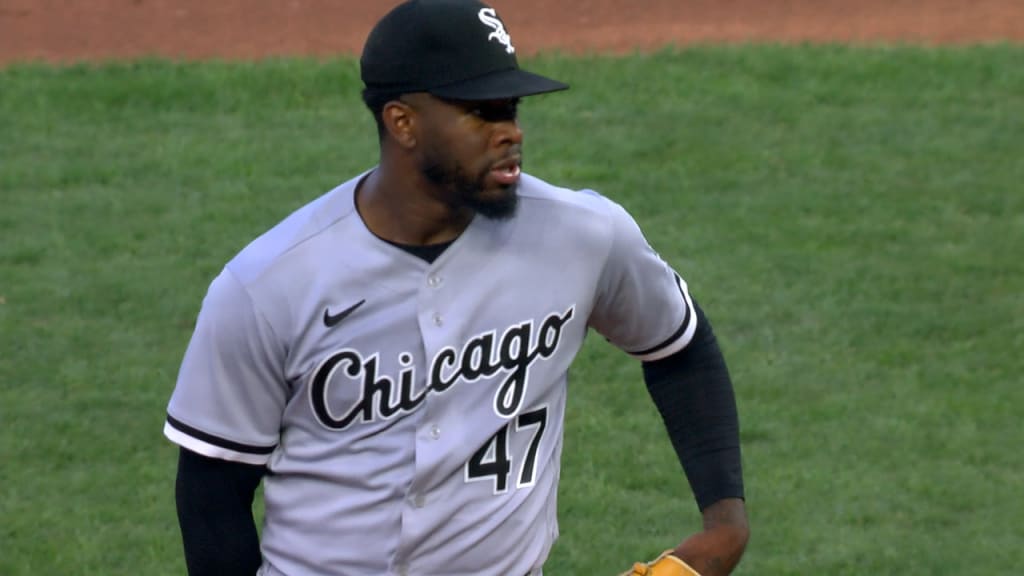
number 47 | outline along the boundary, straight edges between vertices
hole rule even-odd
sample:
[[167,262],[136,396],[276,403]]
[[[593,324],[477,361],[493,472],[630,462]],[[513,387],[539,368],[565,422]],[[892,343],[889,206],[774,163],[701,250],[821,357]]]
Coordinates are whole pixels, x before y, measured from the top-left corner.
[[[508,438],[513,422],[509,422],[496,433],[474,453],[467,463],[465,473],[465,482],[486,480],[491,479],[494,483],[494,494],[507,492],[512,463],[509,456]],[[514,421],[516,433],[528,428],[534,428],[532,437],[520,467],[516,488],[532,486],[536,478],[536,458],[541,439],[545,431],[548,411],[546,406],[537,410],[520,414]]]

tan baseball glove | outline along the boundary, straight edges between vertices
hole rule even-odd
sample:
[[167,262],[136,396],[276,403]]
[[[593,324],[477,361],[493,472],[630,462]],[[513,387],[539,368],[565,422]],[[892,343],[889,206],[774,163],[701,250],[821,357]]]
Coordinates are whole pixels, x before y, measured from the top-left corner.
[[635,563],[632,569],[619,576],[700,576],[700,574],[685,562],[672,554],[671,549],[664,552],[653,561],[648,563]]

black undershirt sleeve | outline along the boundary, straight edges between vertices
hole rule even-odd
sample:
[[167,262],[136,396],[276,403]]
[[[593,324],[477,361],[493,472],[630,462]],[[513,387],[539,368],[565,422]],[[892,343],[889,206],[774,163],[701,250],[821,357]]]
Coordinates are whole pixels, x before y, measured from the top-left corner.
[[262,564],[258,535],[252,512],[252,507],[255,491],[266,471],[265,467],[215,459],[181,448],[175,488],[178,517],[182,535],[186,564],[189,576],[253,576]]
[[694,337],[684,349],[664,359],[643,363],[644,379],[650,394],[662,417],[672,444],[683,467],[698,505],[701,510],[723,498],[744,498],[739,437],[739,424],[734,392],[726,364],[709,322],[700,308],[694,303],[698,324]]

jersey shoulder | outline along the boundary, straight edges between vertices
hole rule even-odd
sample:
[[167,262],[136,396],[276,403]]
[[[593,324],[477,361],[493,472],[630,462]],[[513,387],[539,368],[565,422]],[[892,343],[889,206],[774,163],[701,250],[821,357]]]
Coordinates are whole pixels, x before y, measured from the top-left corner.
[[592,189],[572,189],[551,184],[541,179],[524,173],[521,178],[519,190],[520,201],[528,211],[543,211],[558,219],[560,223],[570,229],[595,225],[602,227],[619,217],[624,211],[618,203]]
[[611,200],[591,189],[573,189],[552,184],[542,179],[523,172],[520,179],[519,194],[520,198],[525,201],[548,202],[550,208],[562,207],[566,209],[600,213],[608,210]]
[[523,216],[537,222],[552,225],[566,235],[577,237],[582,240],[595,242],[612,241],[617,234],[622,234],[623,230],[635,228],[636,224],[632,216],[617,202],[592,189],[573,189],[557,186],[535,177],[523,173],[521,180],[519,192]]
[[248,285],[263,276],[283,260],[336,226],[353,217],[356,213],[353,198],[355,188],[365,174],[361,174],[329,191],[294,211],[274,226],[253,240],[231,259],[226,266],[243,285]]

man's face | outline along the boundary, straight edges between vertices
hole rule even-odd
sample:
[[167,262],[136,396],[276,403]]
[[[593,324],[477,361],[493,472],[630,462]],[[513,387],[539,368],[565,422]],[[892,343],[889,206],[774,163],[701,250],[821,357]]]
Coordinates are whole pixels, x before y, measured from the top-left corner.
[[523,135],[517,124],[518,99],[479,101],[470,102],[442,100],[426,94],[406,95],[417,112],[420,127],[417,144],[420,171],[441,192],[441,199],[454,209],[468,208],[488,218],[503,219],[513,216],[517,203],[517,189],[522,161],[522,145]]

